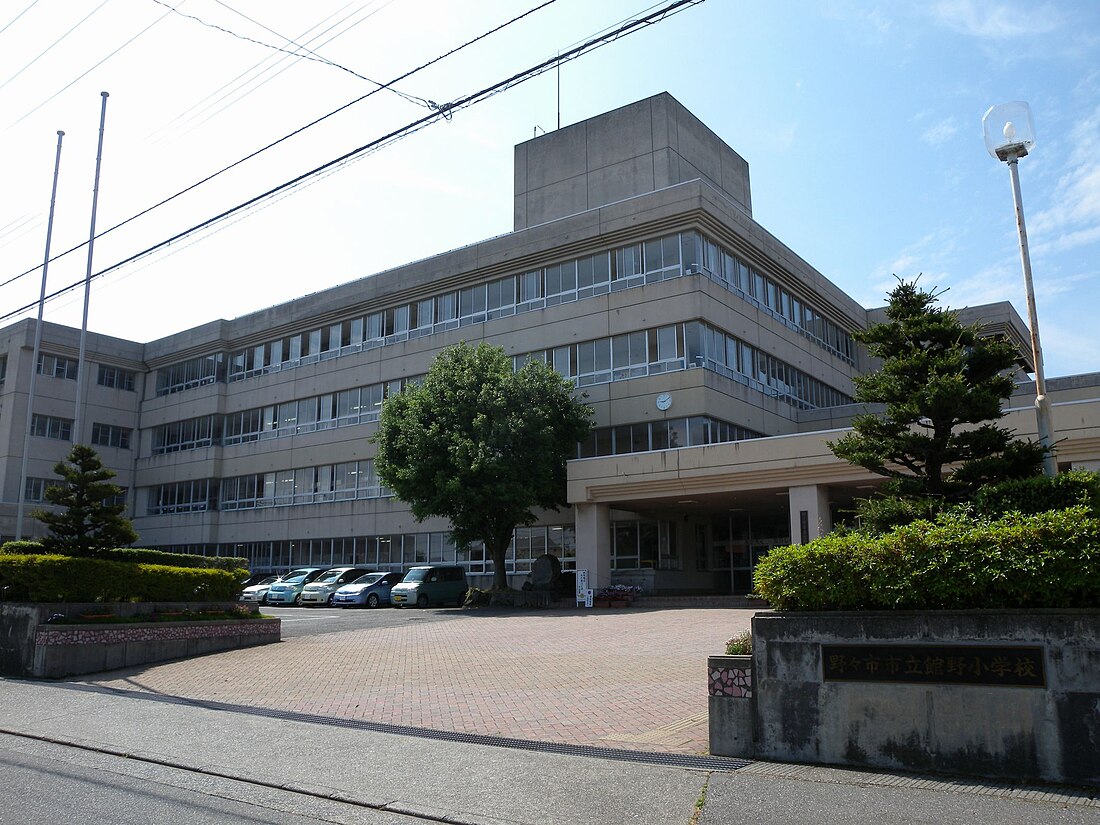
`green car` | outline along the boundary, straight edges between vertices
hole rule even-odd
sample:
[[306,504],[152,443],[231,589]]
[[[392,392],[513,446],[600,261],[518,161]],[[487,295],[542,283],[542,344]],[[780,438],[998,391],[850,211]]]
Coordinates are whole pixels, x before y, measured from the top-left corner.
[[458,565],[414,566],[406,574],[402,582],[393,586],[390,592],[391,603],[396,606],[405,607],[414,604],[419,607],[438,606],[451,602],[461,605],[464,601],[468,586],[465,569]]

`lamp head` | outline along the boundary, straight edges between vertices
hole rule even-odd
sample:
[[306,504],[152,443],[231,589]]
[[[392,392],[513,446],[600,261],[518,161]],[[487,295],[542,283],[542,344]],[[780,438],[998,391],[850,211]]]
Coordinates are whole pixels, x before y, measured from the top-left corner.
[[1030,108],[1026,102],[1017,101],[993,106],[983,115],[983,129],[986,148],[990,155],[996,159],[1006,161],[1026,156],[1035,143],[1035,134]]

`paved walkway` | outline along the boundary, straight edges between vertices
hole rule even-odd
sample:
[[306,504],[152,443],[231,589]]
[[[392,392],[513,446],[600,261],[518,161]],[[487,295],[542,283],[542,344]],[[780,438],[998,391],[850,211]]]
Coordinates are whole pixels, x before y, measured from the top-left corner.
[[707,720],[706,656],[723,652],[726,639],[749,627],[753,609],[677,609],[649,610],[538,611],[507,614],[468,612],[452,620],[413,622],[397,627],[373,628],[285,639],[282,643],[80,679],[91,684],[229,704],[482,735],[671,753],[705,753],[708,745]]

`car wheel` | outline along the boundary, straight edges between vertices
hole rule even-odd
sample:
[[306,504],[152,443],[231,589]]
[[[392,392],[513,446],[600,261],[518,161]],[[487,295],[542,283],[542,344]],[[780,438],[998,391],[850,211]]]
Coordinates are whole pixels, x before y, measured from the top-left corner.
[[302,594],[300,593],[296,595],[294,601],[294,605],[300,608],[303,604]]
[[263,606],[268,604],[268,599],[266,593],[261,597],[260,602]]
[[417,608],[424,608],[428,607],[429,601],[427,595],[421,594],[417,600]]
[[379,598],[377,594],[373,593],[368,595],[366,602],[367,607],[372,608],[377,608],[379,604]]
[[334,603],[334,595],[336,594],[330,594],[330,595],[327,600],[327,606],[329,607],[333,607]]

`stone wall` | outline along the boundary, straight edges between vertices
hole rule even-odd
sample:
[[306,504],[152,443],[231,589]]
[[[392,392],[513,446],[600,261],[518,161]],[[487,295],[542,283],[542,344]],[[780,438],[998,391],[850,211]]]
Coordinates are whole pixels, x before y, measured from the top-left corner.
[[889,612],[792,614],[760,613],[753,618],[753,753],[730,754],[785,761],[851,765],[1093,785],[1100,785],[1100,611],[1036,611]]
[[277,619],[188,620],[147,622],[47,623],[49,616],[60,614],[74,619],[83,615],[111,613],[116,616],[138,617],[154,612],[215,611],[233,609],[233,604],[138,603],[134,604],[16,604],[0,604],[0,674],[20,677],[53,678],[97,672],[275,642],[281,639],[281,621]]

